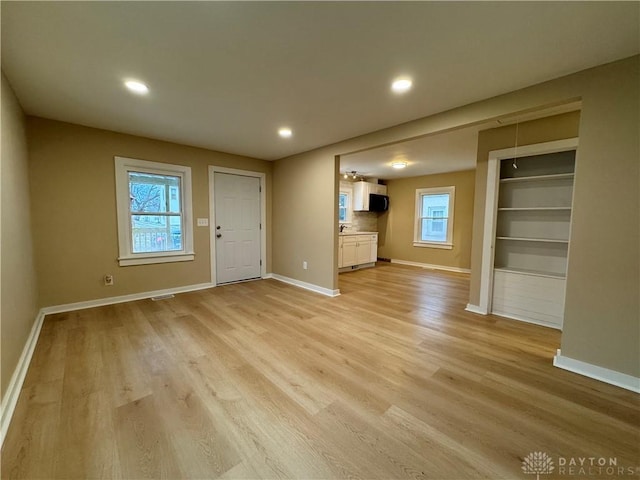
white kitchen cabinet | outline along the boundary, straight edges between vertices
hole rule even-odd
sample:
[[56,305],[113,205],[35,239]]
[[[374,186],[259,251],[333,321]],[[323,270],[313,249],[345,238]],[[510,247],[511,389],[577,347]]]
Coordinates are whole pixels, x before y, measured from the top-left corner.
[[345,267],[352,266],[357,264],[357,254],[356,250],[357,246],[357,236],[353,235],[354,236],[348,235],[350,236],[342,236],[340,239],[342,243],[341,255],[340,255],[342,262],[338,267]]
[[377,234],[371,236],[370,251],[370,261],[372,262],[376,262],[377,260],[378,237],[378,235]]
[[387,195],[387,186],[375,183],[362,181],[353,183],[353,211],[369,211],[369,195],[372,194]]
[[371,241],[369,235],[362,235],[357,237],[356,250],[356,256],[357,260],[356,264],[365,264],[371,262]]
[[339,239],[338,268],[352,267],[364,265],[372,266],[377,260],[377,233],[358,233],[351,235],[341,235]]
[[370,194],[374,194],[385,195],[387,194],[387,186],[382,184],[372,183],[370,187]]

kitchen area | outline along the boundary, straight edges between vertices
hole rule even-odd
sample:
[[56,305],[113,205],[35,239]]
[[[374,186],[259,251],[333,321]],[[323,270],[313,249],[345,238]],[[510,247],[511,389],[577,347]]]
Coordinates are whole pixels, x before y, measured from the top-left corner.
[[378,230],[377,219],[379,214],[386,211],[389,206],[389,199],[386,185],[380,184],[377,179],[366,179],[359,177],[357,171],[350,171],[343,174],[340,182],[339,211],[339,240],[338,267],[340,273],[374,266],[377,259],[378,241]]
[[[459,272],[469,272],[475,184],[475,170],[478,147],[478,135],[481,130],[499,126],[495,121],[469,127],[411,139],[405,141],[341,155],[337,181],[338,187],[338,265],[339,274],[375,265],[378,260],[432,269],[446,269]],[[455,201],[449,214],[448,204],[441,208],[432,208],[434,218],[418,220],[418,196],[423,190],[444,189],[454,191]],[[450,245],[425,244],[423,236],[434,233],[421,231],[428,226],[439,227],[451,225],[451,235],[448,228],[438,230],[438,241],[446,244],[448,235]]]

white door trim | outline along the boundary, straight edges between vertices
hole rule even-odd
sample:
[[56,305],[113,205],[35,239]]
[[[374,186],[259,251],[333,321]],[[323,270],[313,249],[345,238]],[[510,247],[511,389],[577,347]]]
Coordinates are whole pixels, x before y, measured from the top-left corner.
[[215,173],[222,173],[259,178],[260,184],[260,200],[261,204],[260,211],[261,224],[260,241],[261,261],[260,274],[261,278],[265,278],[266,274],[266,232],[267,228],[266,219],[266,174],[262,172],[258,172],[215,166],[208,166],[209,180],[209,216],[210,240],[211,284],[217,285],[216,265],[215,218],[215,186],[214,177]]
[[491,310],[491,304],[493,281],[493,268],[495,248],[495,240],[499,178],[500,159],[492,157],[493,151],[489,153],[487,178],[484,223],[482,260],[481,269],[480,300],[477,313],[488,314]]
[[489,151],[488,164],[486,197],[481,267],[480,295],[478,308],[473,312],[487,314],[491,312],[491,305],[493,281],[493,270],[495,235],[497,220],[497,206],[499,186],[499,173],[500,161],[504,159],[513,158],[516,154],[520,157],[567,151],[578,148],[579,138],[572,138],[554,141],[520,146],[497,150]]

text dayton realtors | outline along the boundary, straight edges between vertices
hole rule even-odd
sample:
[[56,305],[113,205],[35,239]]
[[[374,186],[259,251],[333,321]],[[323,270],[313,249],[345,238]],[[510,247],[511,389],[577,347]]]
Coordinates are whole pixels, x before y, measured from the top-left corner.
[[558,474],[563,475],[577,475],[581,476],[588,475],[603,475],[612,476],[635,475],[639,473],[640,467],[626,466],[619,466],[617,457],[604,458],[606,457],[558,457]]

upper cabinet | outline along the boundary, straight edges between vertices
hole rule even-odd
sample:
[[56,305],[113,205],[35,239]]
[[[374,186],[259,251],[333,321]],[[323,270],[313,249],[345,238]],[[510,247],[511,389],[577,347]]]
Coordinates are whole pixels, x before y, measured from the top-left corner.
[[387,187],[388,186],[370,182],[361,181],[353,183],[353,211],[369,211],[370,194],[387,195]]

